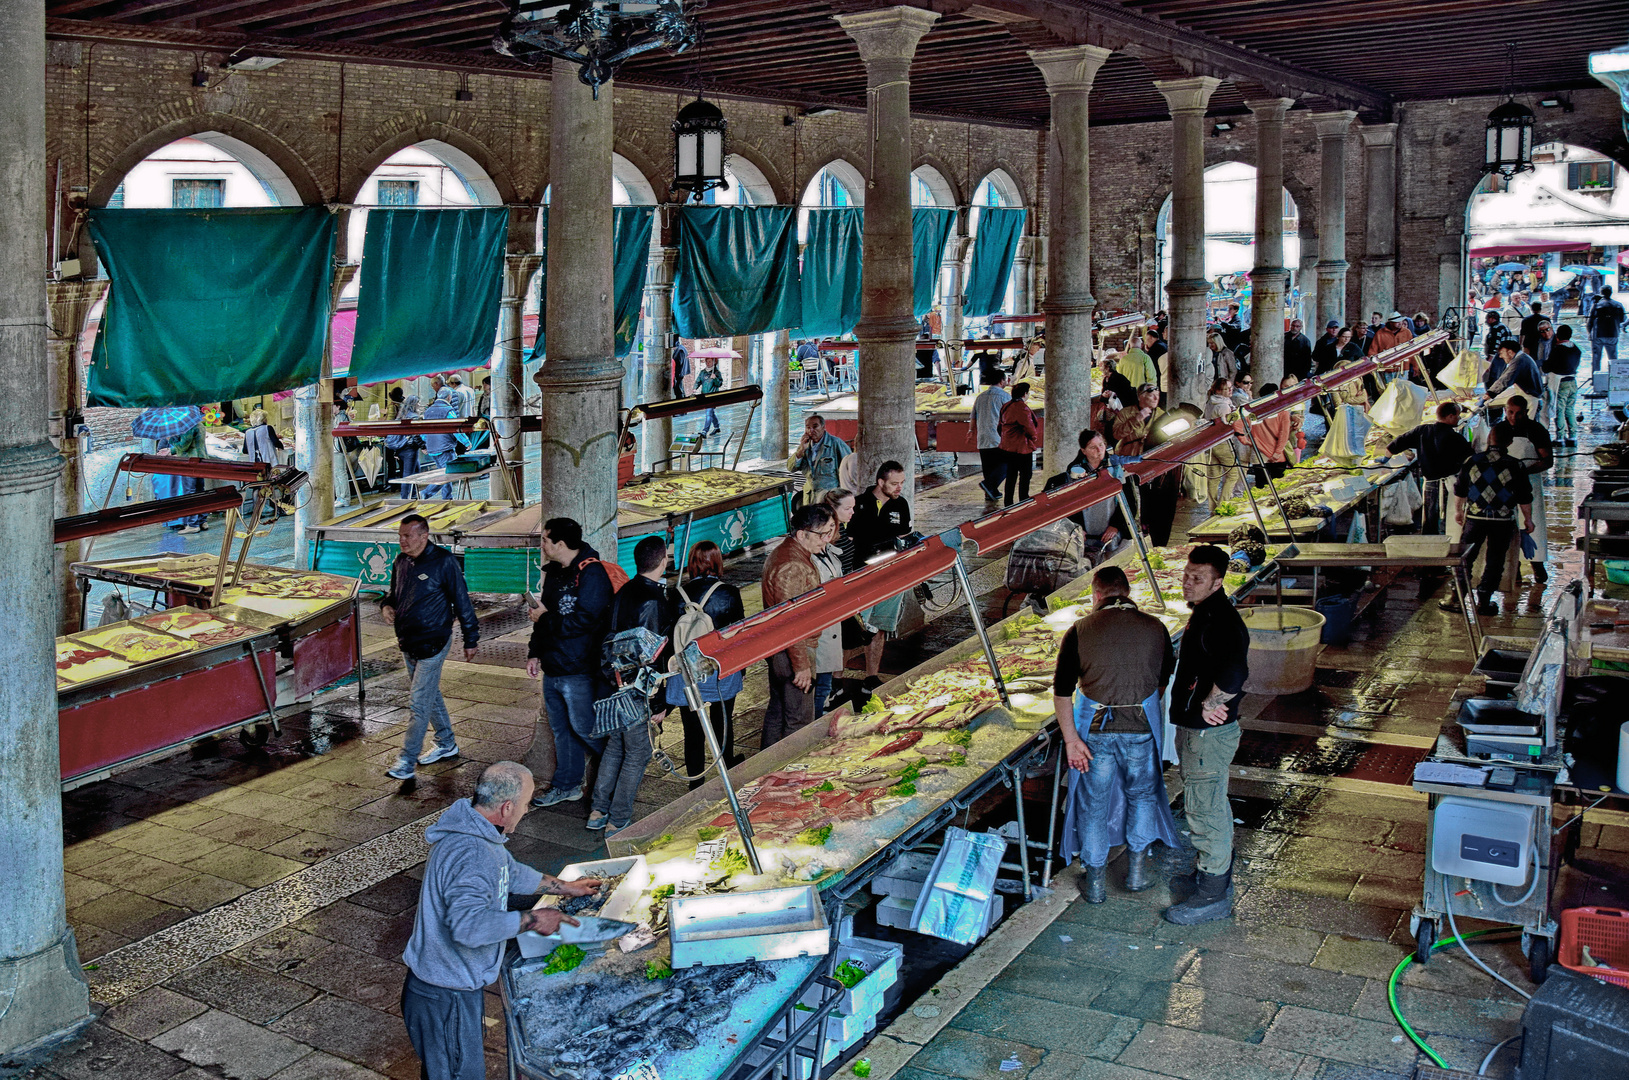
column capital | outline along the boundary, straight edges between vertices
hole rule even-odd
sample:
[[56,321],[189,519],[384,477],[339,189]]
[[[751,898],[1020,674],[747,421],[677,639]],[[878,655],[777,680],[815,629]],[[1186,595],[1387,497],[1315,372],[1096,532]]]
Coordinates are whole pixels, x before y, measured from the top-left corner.
[[913,57],[918,43],[940,16],[935,12],[907,6],[897,6],[889,8],[833,16],[844,31],[856,41],[862,62],[869,65],[875,62],[896,61],[909,62]]
[[504,299],[519,299],[523,298],[531,280],[542,264],[544,256],[541,252],[527,254],[510,254],[505,256],[505,264]]
[[1211,96],[1221,83],[1220,79],[1207,76],[1194,76],[1189,78],[1154,80],[1153,86],[1164,97],[1173,116],[1182,115],[1203,115],[1207,108]]
[[1112,50],[1090,45],[1076,45],[1064,47],[1028,50],[1028,56],[1041,72],[1050,96],[1072,92],[1090,92],[1097,72],[1112,54]]
[[1396,143],[1396,138],[1398,127],[1397,123],[1387,123],[1383,124],[1364,124],[1360,126],[1359,132],[1365,147],[1394,147]]
[[1349,135],[1352,124],[1358,114],[1350,109],[1330,112],[1314,113],[1312,118],[1317,136],[1321,139],[1344,139]]
[[1295,103],[1295,98],[1279,97],[1245,99],[1244,105],[1251,110],[1258,122],[1282,122],[1287,112]]

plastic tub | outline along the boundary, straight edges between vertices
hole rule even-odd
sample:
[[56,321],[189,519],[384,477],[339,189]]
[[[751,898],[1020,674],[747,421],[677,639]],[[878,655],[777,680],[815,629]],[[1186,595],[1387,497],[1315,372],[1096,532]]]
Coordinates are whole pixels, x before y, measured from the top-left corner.
[[1315,605],[1318,612],[1323,615],[1325,622],[1320,638],[1323,644],[1342,646],[1348,644],[1352,637],[1352,626],[1355,619],[1357,600],[1356,595],[1333,595],[1319,599]]
[[1246,693],[1281,695],[1305,691],[1313,685],[1315,665],[1326,617],[1310,608],[1263,606],[1240,610],[1250,635],[1249,676],[1243,688]]
[[1629,584],[1629,560],[1617,559],[1607,559],[1601,561],[1606,570],[1608,580],[1613,583],[1620,584]]
[[[1629,911],[1610,908],[1585,907],[1565,910],[1560,914],[1560,930],[1557,960],[1566,969],[1624,987],[1629,987]],[[1589,947],[1592,957],[1597,963],[1610,965],[1609,969],[1584,966],[1582,955],[1583,946]]]

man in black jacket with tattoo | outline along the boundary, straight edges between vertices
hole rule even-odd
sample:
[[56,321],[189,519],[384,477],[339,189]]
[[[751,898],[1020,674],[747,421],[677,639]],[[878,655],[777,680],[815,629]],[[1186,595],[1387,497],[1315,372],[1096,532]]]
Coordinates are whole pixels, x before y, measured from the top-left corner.
[[[1227,796],[1229,769],[1240,742],[1238,714],[1248,670],[1249,632],[1222,587],[1228,561],[1226,552],[1210,544],[1193,548],[1183,574],[1183,595],[1193,612],[1182,636],[1172,690],[1171,720],[1177,727],[1178,758],[1184,783],[1184,808],[1191,837],[1200,854],[1187,899],[1163,912],[1166,920],[1183,926],[1230,917],[1232,910],[1232,859],[1233,815]],[[1189,885],[1186,874],[1173,881],[1173,889]]]

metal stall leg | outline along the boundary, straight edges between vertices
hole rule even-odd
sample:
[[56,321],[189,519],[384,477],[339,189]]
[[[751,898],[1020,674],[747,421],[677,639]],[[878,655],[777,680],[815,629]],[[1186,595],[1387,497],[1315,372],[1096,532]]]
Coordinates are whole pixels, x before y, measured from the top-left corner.
[[725,759],[709,718],[709,714],[690,666],[694,661],[686,657],[680,664],[680,676],[684,679],[686,696],[691,708],[701,720],[703,734],[718,771],[733,816],[737,824],[745,853],[753,873],[757,875],[763,872],[753,840],[753,833],[747,813],[742,809],[732,783],[728,775],[729,765]]
[[357,696],[359,721],[366,721],[365,704],[366,693],[363,666],[363,644],[362,640],[360,606],[353,600],[351,616],[353,624],[353,633],[357,657],[355,670],[358,690]]
[[1122,487],[1115,495],[1123,516],[1127,522],[1135,542],[1152,590],[1162,612],[1168,609],[1149,558],[1147,546],[1142,534],[1140,524],[1132,513]]
[[1026,903],[1033,899],[1033,890],[1028,853],[1029,841],[1027,835],[1023,794],[1024,770],[1018,764],[1008,767],[1009,780],[1014,790],[1020,866],[1023,878],[1024,896]]
[[1054,769],[1048,829],[1047,851],[1041,883],[1043,888],[1050,888],[1057,844],[1058,813],[1062,780],[1062,773],[1065,757],[1061,743],[1060,743]]
[[957,580],[969,607],[969,612],[979,638],[999,696],[1003,704],[1010,710],[1012,705],[992,644],[980,613],[977,604],[965,566],[958,551],[953,566]]
[[[1298,541],[1289,517],[1285,510],[1272,476],[1267,467],[1267,463],[1254,442],[1251,426],[1246,410],[1241,407],[1238,414],[1245,428],[1245,441],[1248,445],[1257,464],[1261,467],[1263,476],[1283,521],[1286,534],[1292,544]],[[1269,543],[1272,535],[1264,529]]]

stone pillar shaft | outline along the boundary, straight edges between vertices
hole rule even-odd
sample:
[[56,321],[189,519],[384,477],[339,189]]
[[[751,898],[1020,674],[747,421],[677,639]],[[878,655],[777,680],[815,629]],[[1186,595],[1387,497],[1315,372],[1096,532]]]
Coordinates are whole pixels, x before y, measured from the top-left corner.
[[45,105],[45,25],[43,0],[0,0],[0,174],[0,386],[7,404],[0,412],[0,517],[7,543],[6,587],[0,590],[0,703],[0,792],[0,852],[9,878],[6,902],[0,909],[0,986],[6,993],[0,1016],[0,1050],[10,1055],[89,1019],[89,997],[65,911],[57,710],[54,672],[57,602],[53,579],[53,503],[62,459],[46,437],[51,391],[47,351]]
[[509,495],[500,480],[491,486],[492,497],[513,497],[524,502],[524,450],[519,421],[524,414],[525,389],[524,378],[523,309],[530,284],[542,261],[541,254],[512,254],[505,257],[499,328],[500,346],[496,370],[491,379],[491,413],[494,431],[510,468],[515,494]]
[[862,316],[858,326],[860,386],[859,403],[858,476],[872,478],[881,462],[892,459],[905,464],[907,479],[903,494],[913,499],[916,446],[914,415],[914,344],[918,325],[913,315],[910,101],[909,69],[917,43],[939,17],[937,13],[909,7],[895,7],[837,16],[840,26],[855,40],[867,75],[867,187],[864,204]]
[[[947,343],[947,355],[954,370],[959,370],[964,363],[963,276],[963,262],[968,246],[968,240],[963,233],[965,219],[962,211],[957,211],[956,223],[948,237],[941,267],[942,279],[945,283],[942,298],[943,335]],[[976,373],[969,373],[968,378],[973,385],[977,385]]]
[[1086,44],[1065,48],[1029,51],[1030,58],[1041,71],[1049,92],[1051,120],[1048,139],[1049,217],[1047,292],[1043,307],[1047,320],[1044,475],[1056,474],[1075,456],[1079,433],[1090,424],[1091,395],[1080,390],[1089,386],[1092,364],[1092,317],[1096,304],[1090,281],[1090,198],[1088,97],[1097,72],[1111,51]]
[[598,98],[577,77],[576,65],[555,59],[551,79],[551,128],[549,174],[552,179],[547,279],[549,321],[543,366],[535,378],[542,391],[540,477],[542,502],[550,508],[550,516],[572,517],[582,525],[586,541],[608,558],[615,558],[618,390],[624,371],[614,354],[612,241],[614,212],[606,193],[612,188],[612,85],[600,86]]
[[789,453],[790,431],[790,395],[789,366],[791,351],[789,330],[781,330],[763,336],[762,354],[763,360],[762,390],[764,394],[762,435],[759,455],[773,466],[777,463],[783,464]]
[[[669,400],[673,397],[671,351],[673,344],[672,297],[677,248],[662,246],[660,253],[650,257],[646,286],[649,313],[642,398],[644,402]],[[666,417],[656,420],[645,420],[639,435],[643,469],[656,472],[658,462],[665,458],[671,442],[672,420]],[[664,464],[659,467],[665,472],[669,466]]]
[[1346,296],[1346,202],[1345,179],[1346,143],[1356,112],[1338,111],[1314,115],[1315,129],[1320,142],[1321,160],[1319,220],[1320,258],[1317,266],[1318,326],[1332,319],[1345,324],[1348,320]]
[[1294,99],[1270,98],[1246,101],[1256,120],[1256,166],[1255,261],[1251,276],[1252,369],[1258,384],[1283,380],[1283,312],[1289,272],[1284,266],[1283,223],[1283,121]]
[[1396,123],[1365,125],[1360,128],[1364,149],[1366,214],[1365,221],[1365,251],[1362,264],[1361,287],[1361,314],[1365,319],[1371,310],[1387,313],[1395,307],[1395,279],[1397,264],[1396,208],[1397,204],[1396,171]]
[[1213,369],[1206,344],[1206,298],[1210,285],[1205,273],[1204,240],[1204,120],[1209,98],[1221,81],[1203,76],[1172,80],[1156,80],[1154,84],[1167,101],[1173,120],[1172,208],[1169,219],[1173,274],[1167,288],[1169,300],[1171,369],[1174,387],[1166,388],[1170,404],[1182,402],[1204,403]]
[[[318,384],[295,389],[295,465],[309,476],[302,499],[297,499],[295,515],[295,567],[309,569],[309,535],[311,527],[333,518],[336,484],[332,429],[334,425],[334,383],[329,374],[332,369],[332,342],[330,334],[325,343]],[[330,318],[337,306],[340,295],[358,270],[358,265],[340,262],[335,266],[330,295]],[[348,215],[343,210],[337,226],[341,237],[345,236]],[[336,260],[344,257],[336,251]]]

